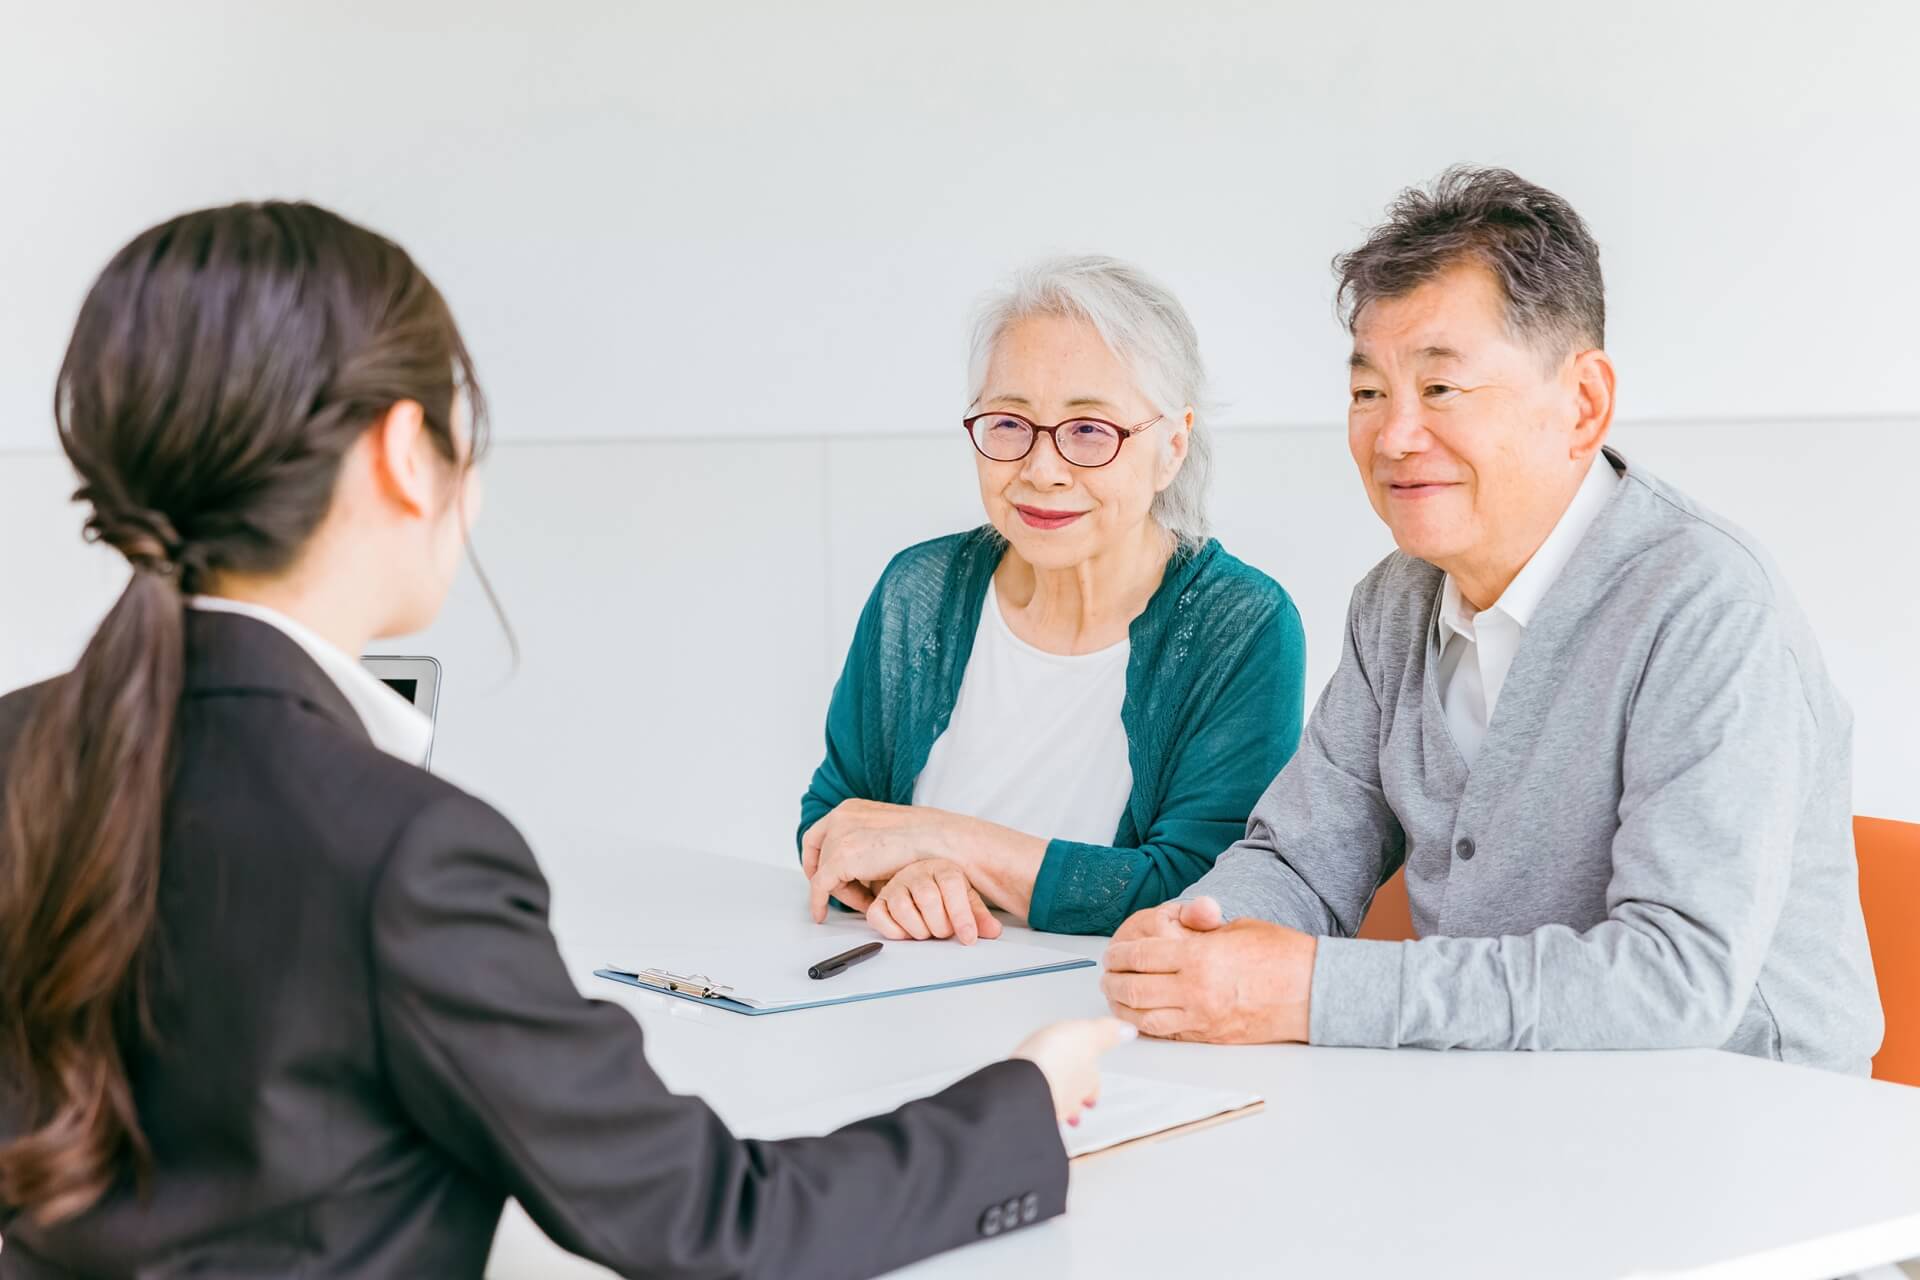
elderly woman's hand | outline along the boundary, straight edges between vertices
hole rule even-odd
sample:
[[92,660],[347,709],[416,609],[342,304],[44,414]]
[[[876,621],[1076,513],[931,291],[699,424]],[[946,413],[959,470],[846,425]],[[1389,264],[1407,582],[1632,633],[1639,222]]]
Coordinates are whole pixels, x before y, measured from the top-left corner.
[[[976,818],[928,807],[894,805],[852,798],[843,802],[806,832],[802,842],[802,865],[811,882],[810,907],[814,920],[824,922],[830,899],[837,898],[852,910],[869,911],[876,901],[876,887],[889,882],[914,863],[936,858],[954,865],[983,897],[1023,918],[1030,900],[1033,881],[1045,853],[1046,841]],[[914,881],[902,888],[911,895]]]
[[836,897],[849,908],[865,911],[874,904],[873,886],[885,882],[912,863],[928,857],[952,857],[954,826],[960,816],[934,809],[849,798],[807,831],[802,843],[802,864],[812,884],[811,907],[815,921],[824,921],[829,899]]
[[911,863],[875,890],[876,899],[867,910],[867,919],[888,940],[954,939],[966,946],[981,938],[991,939],[1000,936],[1003,925],[994,917],[960,865],[946,858],[933,858]]

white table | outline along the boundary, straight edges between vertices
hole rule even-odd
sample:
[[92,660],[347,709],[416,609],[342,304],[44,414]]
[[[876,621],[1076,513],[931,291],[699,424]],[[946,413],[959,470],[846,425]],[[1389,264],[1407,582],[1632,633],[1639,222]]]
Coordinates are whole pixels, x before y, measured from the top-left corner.
[[[1000,1274],[1096,1278],[1214,1274],[1314,1277],[1609,1278],[1646,1274],[1814,1280],[1920,1254],[1920,1091],[1715,1052],[1514,1054],[1344,1050],[1291,1046],[1225,1047],[1137,1041],[1115,1052],[1110,1065],[1133,1075],[1257,1089],[1269,1102],[1263,1114],[1076,1167],[1065,1218],[909,1267],[911,1277]],[[647,1034],[649,1056],[671,1088],[701,1093],[733,1125],[793,1102],[980,1063],[1005,1054],[1034,1026],[1105,1011],[1093,969],[752,1019],[592,978],[605,963],[644,964],[661,943],[810,931],[799,872],[712,855],[608,847],[592,882],[555,884],[555,933],[582,990],[631,1008]],[[607,1273],[559,1253],[515,1208],[503,1224],[488,1273],[497,1280],[561,1280]],[[1009,931],[1007,937],[1098,956],[1105,941]]]

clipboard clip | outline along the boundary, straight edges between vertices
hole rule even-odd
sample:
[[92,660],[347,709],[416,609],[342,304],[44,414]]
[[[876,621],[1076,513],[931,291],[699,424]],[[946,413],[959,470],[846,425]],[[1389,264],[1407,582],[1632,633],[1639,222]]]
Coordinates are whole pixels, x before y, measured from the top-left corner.
[[705,975],[695,974],[680,975],[656,968],[637,971],[609,968],[609,972],[624,974],[644,985],[657,989],[704,999],[724,998],[732,993],[733,987],[717,983]]

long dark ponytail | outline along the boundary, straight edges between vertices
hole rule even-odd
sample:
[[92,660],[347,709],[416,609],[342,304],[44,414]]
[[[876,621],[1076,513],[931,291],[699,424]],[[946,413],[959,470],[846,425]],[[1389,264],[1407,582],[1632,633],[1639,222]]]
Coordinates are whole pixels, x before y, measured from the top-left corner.
[[41,691],[7,761],[0,801],[0,1082],[19,1100],[28,1128],[0,1148],[0,1202],[51,1223],[85,1211],[126,1172],[143,1177],[150,1160],[127,1075],[127,1052],[149,1027],[143,974],[152,957],[164,818],[183,665],[183,599],[226,573],[271,574],[287,568],[328,511],[342,458],[366,428],[400,400],[419,402],[435,445],[451,465],[463,462],[452,421],[463,393],[473,406],[473,458],[483,444],[484,410],[465,345],[439,292],[399,246],[320,208],[263,202],[189,213],[143,233],[115,256],[85,299],[58,378],[54,409],[61,442],[82,482],[75,499],[91,506],[85,534],[124,553],[134,573],[71,673]]

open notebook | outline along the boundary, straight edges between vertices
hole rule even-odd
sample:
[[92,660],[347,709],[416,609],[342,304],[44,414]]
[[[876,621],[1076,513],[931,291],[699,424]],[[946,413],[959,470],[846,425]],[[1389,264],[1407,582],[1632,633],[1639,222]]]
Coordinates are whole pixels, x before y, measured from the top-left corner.
[[[1168,1083],[1103,1070],[1099,1104],[1083,1113],[1079,1126],[1061,1125],[1061,1136],[1069,1158],[1080,1159],[1134,1143],[1163,1138],[1256,1113],[1265,1107],[1262,1098],[1251,1092]],[[932,1094],[960,1079],[965,1073],[946,1073],[806,1103],[756,1124],[750,1116],[739,1128],[754,1137],[777,1138],[820,1135],[867,1116],[888,1112],[910,1101]]]
[[832,977],[818,980],[808,977],[809,966],[870,939],[844,930],[825,930],[810,939],[667,949],[669,954],[642,958],[661,962],[641,969],[607,967],[595,971],[598,976],[747,1015],[759,1015],[867,1000],[1093,966],[1095,961],[1069,952],[990,939],[966,947],[951,943],[887,942],[879,954]]

